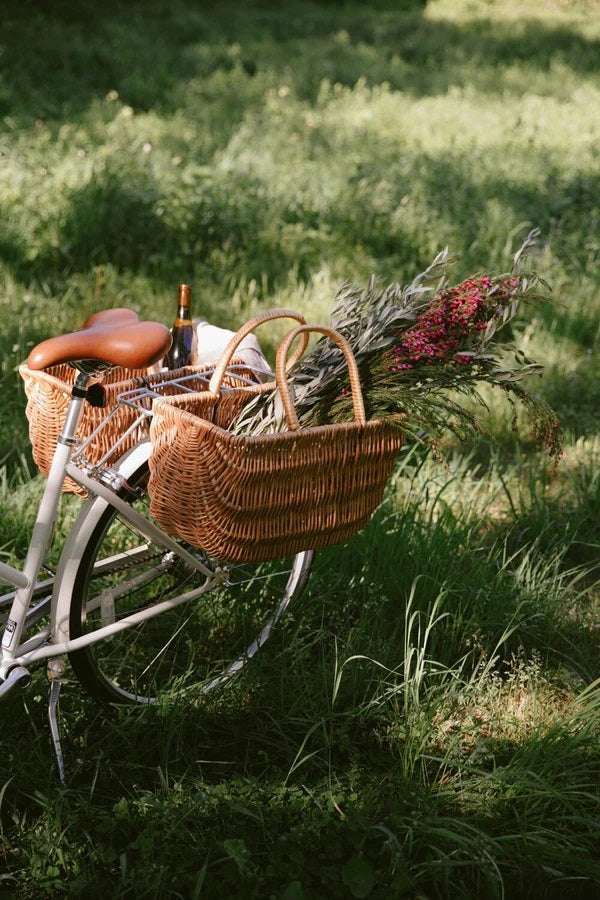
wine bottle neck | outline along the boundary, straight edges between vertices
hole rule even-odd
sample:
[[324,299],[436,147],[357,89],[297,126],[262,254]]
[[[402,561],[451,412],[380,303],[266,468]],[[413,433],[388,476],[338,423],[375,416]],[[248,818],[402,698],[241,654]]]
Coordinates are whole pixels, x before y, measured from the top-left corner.
[[185,283],[180,283],[178,293],[177,320],[190,321],[191,319],[191,289],[189,285]]
[[182,304],[178,304],[176,319],[179,320],[189,321],[191,318],[191,308],[189,304]]

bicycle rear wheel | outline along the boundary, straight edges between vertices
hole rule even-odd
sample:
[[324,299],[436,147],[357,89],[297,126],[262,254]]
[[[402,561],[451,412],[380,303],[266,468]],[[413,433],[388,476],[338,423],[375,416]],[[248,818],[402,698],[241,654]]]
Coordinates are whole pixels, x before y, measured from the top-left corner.
[[[149,703],[166,691],[184,692],[193,688],[208,691],[228,681],[265,644],[273,626],[301,591],[308,577],[312,550],[281,560],[257,564],[236,564],[225,567],[218,586],[153,618],[69,654],[70,663],[82,684],[94,697],[103,701]],[[201,585],[205,577],[189,569],[179,558],[154,546],[120,518],[115,508],[109,507],[100,513],[81,556],[73,581],[69,618],[70,639],[77,638],[158,602],[175,598]],[[131,505],[147,513],[148,499],[145,489],[149,471],[145,463],[127,481],[140,495]],[[186,547],[212,570],[216,565],[198,550]]]

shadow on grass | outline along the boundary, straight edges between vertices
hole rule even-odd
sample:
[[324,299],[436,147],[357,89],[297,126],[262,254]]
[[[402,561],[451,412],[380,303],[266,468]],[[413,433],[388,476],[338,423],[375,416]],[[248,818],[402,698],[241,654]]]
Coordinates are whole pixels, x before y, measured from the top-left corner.
[[[214,4],[199,5],[188,0],[156,0],[123,4],[112,0],[99,4],[86,0],[77,4],[56,0],[42,7],[33,0],[3,3],[3,86],[0,95],[0,113],[20,120],[78,115],[95,99],[114,89],[134,108],[170,112],[180,84],[241,65],[250,77],[266,69],[291,77],[299,94],[312,101],[322,78],[350,85],[363,75],[371,85],[387,82],[394,88],[420,95],[445,92],[449,85],[467,85],[494,93],[528,88],[528,73],[547,72],[556,62],[581,75],[596,71],[600,43],[567,28],[524,19],[514,27],[484,20],[456,24],[422,17],[423,0],[363,4],[321,2]],[[515,65],[525,68],[521,75],[504,76]]]

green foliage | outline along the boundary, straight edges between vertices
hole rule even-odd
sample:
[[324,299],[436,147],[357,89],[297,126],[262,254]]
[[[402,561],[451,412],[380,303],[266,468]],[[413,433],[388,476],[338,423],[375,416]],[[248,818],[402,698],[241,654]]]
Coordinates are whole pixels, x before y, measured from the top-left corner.
[[[28,692],[4,705],[0,789],[0,894],[17,898],[62,897],[453,898],[591,899],[599,889],[597,794],[599,766],[598,574],[600,469],[598,381],[598,87],[595,78],[600,33],[595,0],[376,2],[197,3],[187,0],[120,3],[5,1],[0,36],[0,555],[12,561],[23,556],[41,484],[29,457],[24,394],[16,368],[37,340],[73,327],[98,307],[123,305],[169,323],[179,280],[193,284],[197,313],[230,328],[261,309],[287,305],[325,322],[340,282],[410,281],[446,244],[457,258],[456,279],[478,270],[505,271],[530,228],[543,233],[532,266],[549,281],[558,302],[524,314],[513,326],[515,346],[547,364],[539,390],[560,414],[567,436],[564,459],[553,479],[531,443],[512,432],[506,411],[491,398],[485,428],[495,436],[497,450],[484,438],[460,451],[448,440],[444,466],[409,446],[383,506],[366,530],[346,545],[319,553],[308,591],[251,666],[220,696],[140,710],[98,709],[71,683],[60,703],[69,786],[59,788],[48,734],[45,675],[38,671]],[[58,545],[78,501],[67,503],[57,527]]]

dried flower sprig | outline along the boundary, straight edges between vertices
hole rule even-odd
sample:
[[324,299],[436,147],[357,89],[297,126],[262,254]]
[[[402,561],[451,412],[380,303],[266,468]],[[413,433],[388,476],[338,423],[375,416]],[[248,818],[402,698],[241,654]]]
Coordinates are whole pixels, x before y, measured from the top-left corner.
[[[555,414],[545,401],[526,392],[521,382],[527,376],[541,373],[542,367],[515,348],[497,341],[498,333],[512,321],[524,301],[543,299],[539,287],[547,287],[538,276],[518,273],[525,252],[532,246],[538,233],[533,231],[515,256],[512,271],[502,275],[477,274],[450,288],[445,274],[451,261],[446,249],[406,287],[396,283],[382,288],[373,276],[365,289],[346,283],[337,292],[331,316],[331,326],[347,339],[357,360],[368,418],[392,420],[408,434],[434,441],[450,430],[462,441],[479,428],[475,414],[457,400],[462,396],[486,405],[477,388],[486,383],[499,387],[514,406],[515,400],[523,404],[532,423],[534,437],[557,462],[561,452],[561,430]],[[345,363],[336,346],[328,339],[321,339],[296,367],[291,380],[299,419],[304,426],[351,420],[352,405],[347,386]],[[264,395],[246,408],[234,425],[235,432],[259,433],[284,428],[277,394]]]

